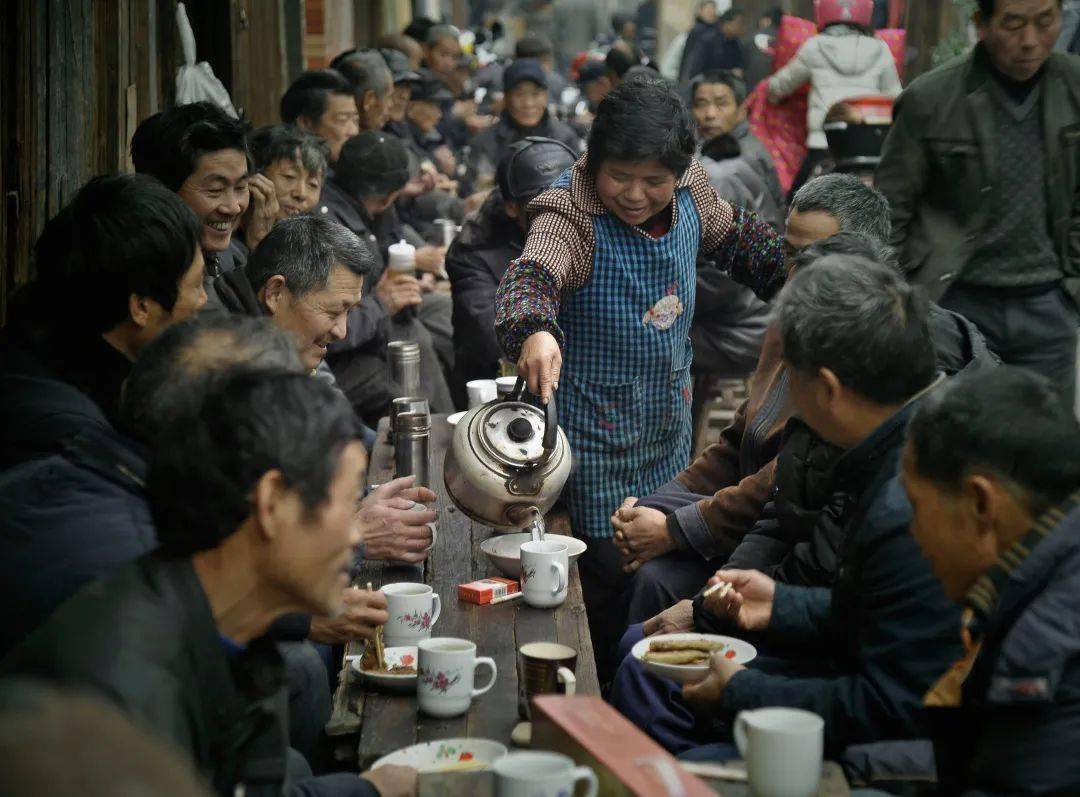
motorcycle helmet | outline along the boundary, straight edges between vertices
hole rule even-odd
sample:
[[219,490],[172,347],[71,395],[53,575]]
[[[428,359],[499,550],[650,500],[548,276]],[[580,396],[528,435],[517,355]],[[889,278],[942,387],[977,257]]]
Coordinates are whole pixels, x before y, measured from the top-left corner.
[[873,0],[814,0],[815,16],[816,23],[819,31],[823,30],[828,24],[845,23],[867,27],[871,25],[874,7]]

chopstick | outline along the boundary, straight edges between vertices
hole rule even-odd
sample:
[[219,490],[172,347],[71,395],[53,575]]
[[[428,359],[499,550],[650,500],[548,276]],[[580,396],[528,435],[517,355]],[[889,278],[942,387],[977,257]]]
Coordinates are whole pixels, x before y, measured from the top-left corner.
[[729,582],[719,582],[705,590],[702,594],[703,598],[708,597],[720,590],[722,590],[719,598],[725,598],[732,588],[732,584]]
[[[383,639],[383,627],[381,626],[376,629],[374,639],[374,643],[378,668],[384,671],[388,669],[386,665],[384,652]],[[367,591],[374,592],[373,584],[369,581],[367,584]]]

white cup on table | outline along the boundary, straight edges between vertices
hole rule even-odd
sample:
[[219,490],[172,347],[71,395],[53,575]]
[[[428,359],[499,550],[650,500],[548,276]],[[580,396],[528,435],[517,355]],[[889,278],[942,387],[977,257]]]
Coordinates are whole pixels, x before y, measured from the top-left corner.
[[472,380],[466,383],[469,409],[485,404],[497,398],[497,384],[495,380],[491,379],[479,379],[477,380]]
[[[468,640],[448,637],[424,639],[418,643],[418,668],[417,691],[418,705],[423,712],[434,717],[445,718],[459,716],[467,712],[473,698],[482,695],[494,686],[497,676],[497,669],[494,660],[488,657],[476,657],[476,644]],[[491,676],[489,681],[484,687],[474,688],[475,672],[480,665],[490,668]]]
[[577,767],[569,756],[556,753],[532,751],[510,753],[494,762],[491,767],[495,775],[496,787],[496,797],[564,797],[575,794],[575,787],[578,782],[587,782],[585,797],[596,797],[598,790],[598,779],[590,767]]
[[441,611],[441,599],[428,584],[408,582],[399,582],[382,586],[381,590],[386,598],[389,618],[384,628],[384,639],[386,646],[391,647],[417,645],[420,640],[430,638],[432,627],[439,618]]
[[502,376],[495,379],[498,397],[503,398],[510,395],[516,386],[518,377],[514,376]]
[[568,585],[568,548],[566,544],[549,540],[524,542],[520,548],[521,570],[521,588],[524,600],[527,604],[536,608],[552,608],[560,605],[566,600]]
[[813,797],[818,794],[823,762],[823,736],[824,720],[819,715],[800,709],[774,707],[743,711],[736,715],[733,728],[733,736],[740,754],[746,762],[749,784],[754,794],[764,797]]

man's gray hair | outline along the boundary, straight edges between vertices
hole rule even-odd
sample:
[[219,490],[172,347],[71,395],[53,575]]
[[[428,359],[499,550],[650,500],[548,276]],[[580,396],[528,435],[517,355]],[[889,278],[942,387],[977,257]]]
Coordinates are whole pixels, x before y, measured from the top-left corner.
[[329,159],[329,146],[325,139],[315,134],[305,130],[301,130],[299,151],[302,165],[310,173],[325,177]]
[[830,255],[843,255],[860,257],[889,266],[899,271],[899,265],[895,259],[894,250],[887,244],[871,236],[858,232],[841,232],[809,244],[794,255],[792,266],[796,271],[813,265],[817,260]]
[[195,316],[169,327],[141,351],[124,385],[120,411],[120,424],[125,432],[136,439],[152,444],[161,430],[183,409],[201,401],[213,380],[236,369],[273,372],[282,371],[298,373],[303,370],[295,340],[266,317],[254,317],[217,311],[202,311]]
[[831,255],[818,259],[811,268],[797,271],[779,296],[774,306],[786,364],[803,374],[816,375],[822,367],[831,370],[846,388],[875,403],[889,405],[905,402],[928,385],[936,373],[936,360],[927,322],[928,304],[923,295],[892,268],[859,256]]
[[452,38],[458,42],[460,38],[460,31],[454,25],[438,24],[431,27],[428,32],[425,39],[425,45],[432,46],[445,39]]
[[392,75],[382,55],[376,50],[360,50],[347,56],[337,63],[336,69],[350,82],[359,105],[367,91],[373,91],[377,97],[382,97],[389,93],[393,85]]
[[802,213],[817,211],[825,212],[837,220],[840,231],[861,233],[872,237],[883,243],[891,239],[891,211],[886,197],[878,190],[865,184],[854,175],[842,173],[833,173],[818,177],[807,182],[797,191],[792,199],[790,210]]
[[271,277],[281,274],[287,288],[298,298],[326,287],[333,269],[340,264],[356,274],[366,275],[376,262],[369,246],[344,226],[321,216],[299,216],[276,222],[270,232],[252,253],[245,267],[246,275],[253,289],[258,293]]

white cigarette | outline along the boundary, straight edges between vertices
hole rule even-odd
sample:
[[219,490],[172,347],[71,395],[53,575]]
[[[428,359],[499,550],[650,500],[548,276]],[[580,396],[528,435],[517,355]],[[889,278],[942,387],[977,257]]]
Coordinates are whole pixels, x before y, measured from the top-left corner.
[[721,598],[725,597],[732,587],[731,582],[719,582],[706,589],[703,593],[703,597],[708,597],[720,590],[722,590],[719,597]]
[[492,605],[512,600],[521,597],[522,594],[519,590],[518,592],[510,593],[506,595],[496,598],[490,601],[490,605]]

